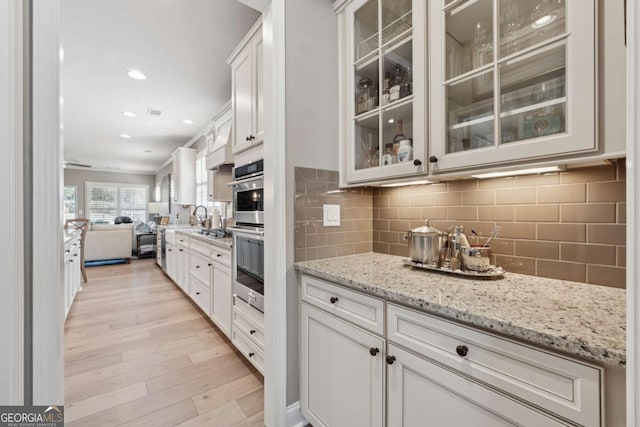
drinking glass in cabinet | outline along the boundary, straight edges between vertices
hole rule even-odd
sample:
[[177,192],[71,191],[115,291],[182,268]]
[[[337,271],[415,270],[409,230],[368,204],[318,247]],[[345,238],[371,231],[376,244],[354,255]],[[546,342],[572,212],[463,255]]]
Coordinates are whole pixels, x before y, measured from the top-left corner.
[[383,106],[413,94],[412,83],[412,40],[408,39],[400,42],[384,51],[384,78],[382,84],[383,88],[380,97],[380,105]]
[[457,76],[486,65],[493,61],[493,0],[471,0],[455,5],[446,12],[445,21],[446,36],[445,41],[445,50],[448,57],[446,61],[447,71],[447,78],[453,78]]
[[378,4],[377,0],[370,0],[354,13],[354,46],[355,50],[354,59],[358,61],[375,51],[378,47],[379,43],[378,36]]
[[565,132],[566,128],[565,114],[567,101],[566,94],[566,45],[563,40],[555,43],[528,55],[510,60],[500,65],[501,99],[501,142],[506,143]]
[[382,43],[383,45],[408,32],[412,27],[412,0],[382,0],[381,4],[382,20]]
[[494,113],[493,90],[493,71],[488,71],[481,74],[447,86],[446,90],[447,126],[448,137],[446,147],[446,152],[451,153],[470,150],[494,145]]
[[379,126],[379,116],[376,114],[360,119],[355,119],[355,140],[354,149],[355,169],[359,170],[380,166],[380,149]]
[[565,0],[540,0],[536,1],[508,0],[500,0],[500,57],[505,57],[532,46],[540,44],[566,32],[566,7]]
[[[391,164],[408,162],[413,160],[413,104],[410,102],[405,102],[384,111],[382,124],[383,128],[382,143],[385,149],[382,158],[382,166]],[[389,153],[386,152],[389,147],[391,149]]]
[[355,66],[354,80],[356,93],[355,94],[355,115],[359,115],[372,110],[378,106],[378,74],[379,72],[377,55],[368,60]]

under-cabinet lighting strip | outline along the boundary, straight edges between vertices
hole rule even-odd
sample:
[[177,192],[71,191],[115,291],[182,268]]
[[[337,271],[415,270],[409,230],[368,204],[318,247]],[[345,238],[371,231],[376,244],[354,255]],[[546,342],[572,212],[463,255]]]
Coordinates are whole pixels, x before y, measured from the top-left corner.
[[472,178],[482,179],[502,177],[526,175],[547,173],[550,172],[557,172],[565,170],[566,168],[559,166],[551,166],[549,167],[545,167],[533,168],[517,170],[504,171],[481,174],[472,175]]

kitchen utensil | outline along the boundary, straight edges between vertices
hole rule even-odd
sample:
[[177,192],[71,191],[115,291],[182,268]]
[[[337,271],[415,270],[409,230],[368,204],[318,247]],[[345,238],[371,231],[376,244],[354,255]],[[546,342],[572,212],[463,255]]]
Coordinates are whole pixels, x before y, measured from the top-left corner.
[[426,220],[424,226],[419,227],[407,232],[404,237],[408,242],[411,260],[424,264],[437,265],[439,262],[441,249],[446,245],[447,235],[431,226],[431,220]]
[[495,267],[491,265],[491,251],[490,247],[483,247],[474,246],[470,247],[465,247],[460,249],[463,269],[472,271],[483,272],[490,270]]
[[493,230],[487,241],[486,241],[482,247],[485,248],[486,248],[491,240],[495,237],[497,237],[501,230],[501,228],[500,226],[496,226]]

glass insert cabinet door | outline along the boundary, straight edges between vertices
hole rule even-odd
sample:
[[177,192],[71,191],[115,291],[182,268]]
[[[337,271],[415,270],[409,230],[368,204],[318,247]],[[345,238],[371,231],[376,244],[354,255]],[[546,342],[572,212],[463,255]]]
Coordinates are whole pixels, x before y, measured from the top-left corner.
[[362,182],[416,174],[425,172],[426,126],[425,90],[426,76],[426,2],[421,0],[355,0],[348,4],[341,16],[341,24],[345,30],[341,32],[341,44],[343,48],[342,86],[343,105],[341,120],[343,136],[342,146],[348,182]]
[[430,109],[432,121],[430,131],[430,168],[434,172],[459,169],[596,150],[596,91],[595,68],[596,39],[595,34],[596,4],[593,0],[430,0]]

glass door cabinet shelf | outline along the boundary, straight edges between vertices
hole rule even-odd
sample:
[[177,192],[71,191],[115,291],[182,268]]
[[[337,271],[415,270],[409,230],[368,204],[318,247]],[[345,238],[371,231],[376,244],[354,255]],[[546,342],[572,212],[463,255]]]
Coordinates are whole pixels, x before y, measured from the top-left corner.
[[342,112],[341,116],[343,164],[342,170],[348,183],[375,181],[425,172],[424,158],[426,150],[426,125],[427,121],[425,101],[426,69],[426,2],[417,0],[352,0],[340,15],[343,62],[341,73]]
[[595,71],[595,17],[596,3],[592,0],[435,0],[430,2],[430,63],[439,65],[431,67],[430,94],[431,125],[430,132],[430,159],[432,172],[446,171],[596,150]]

